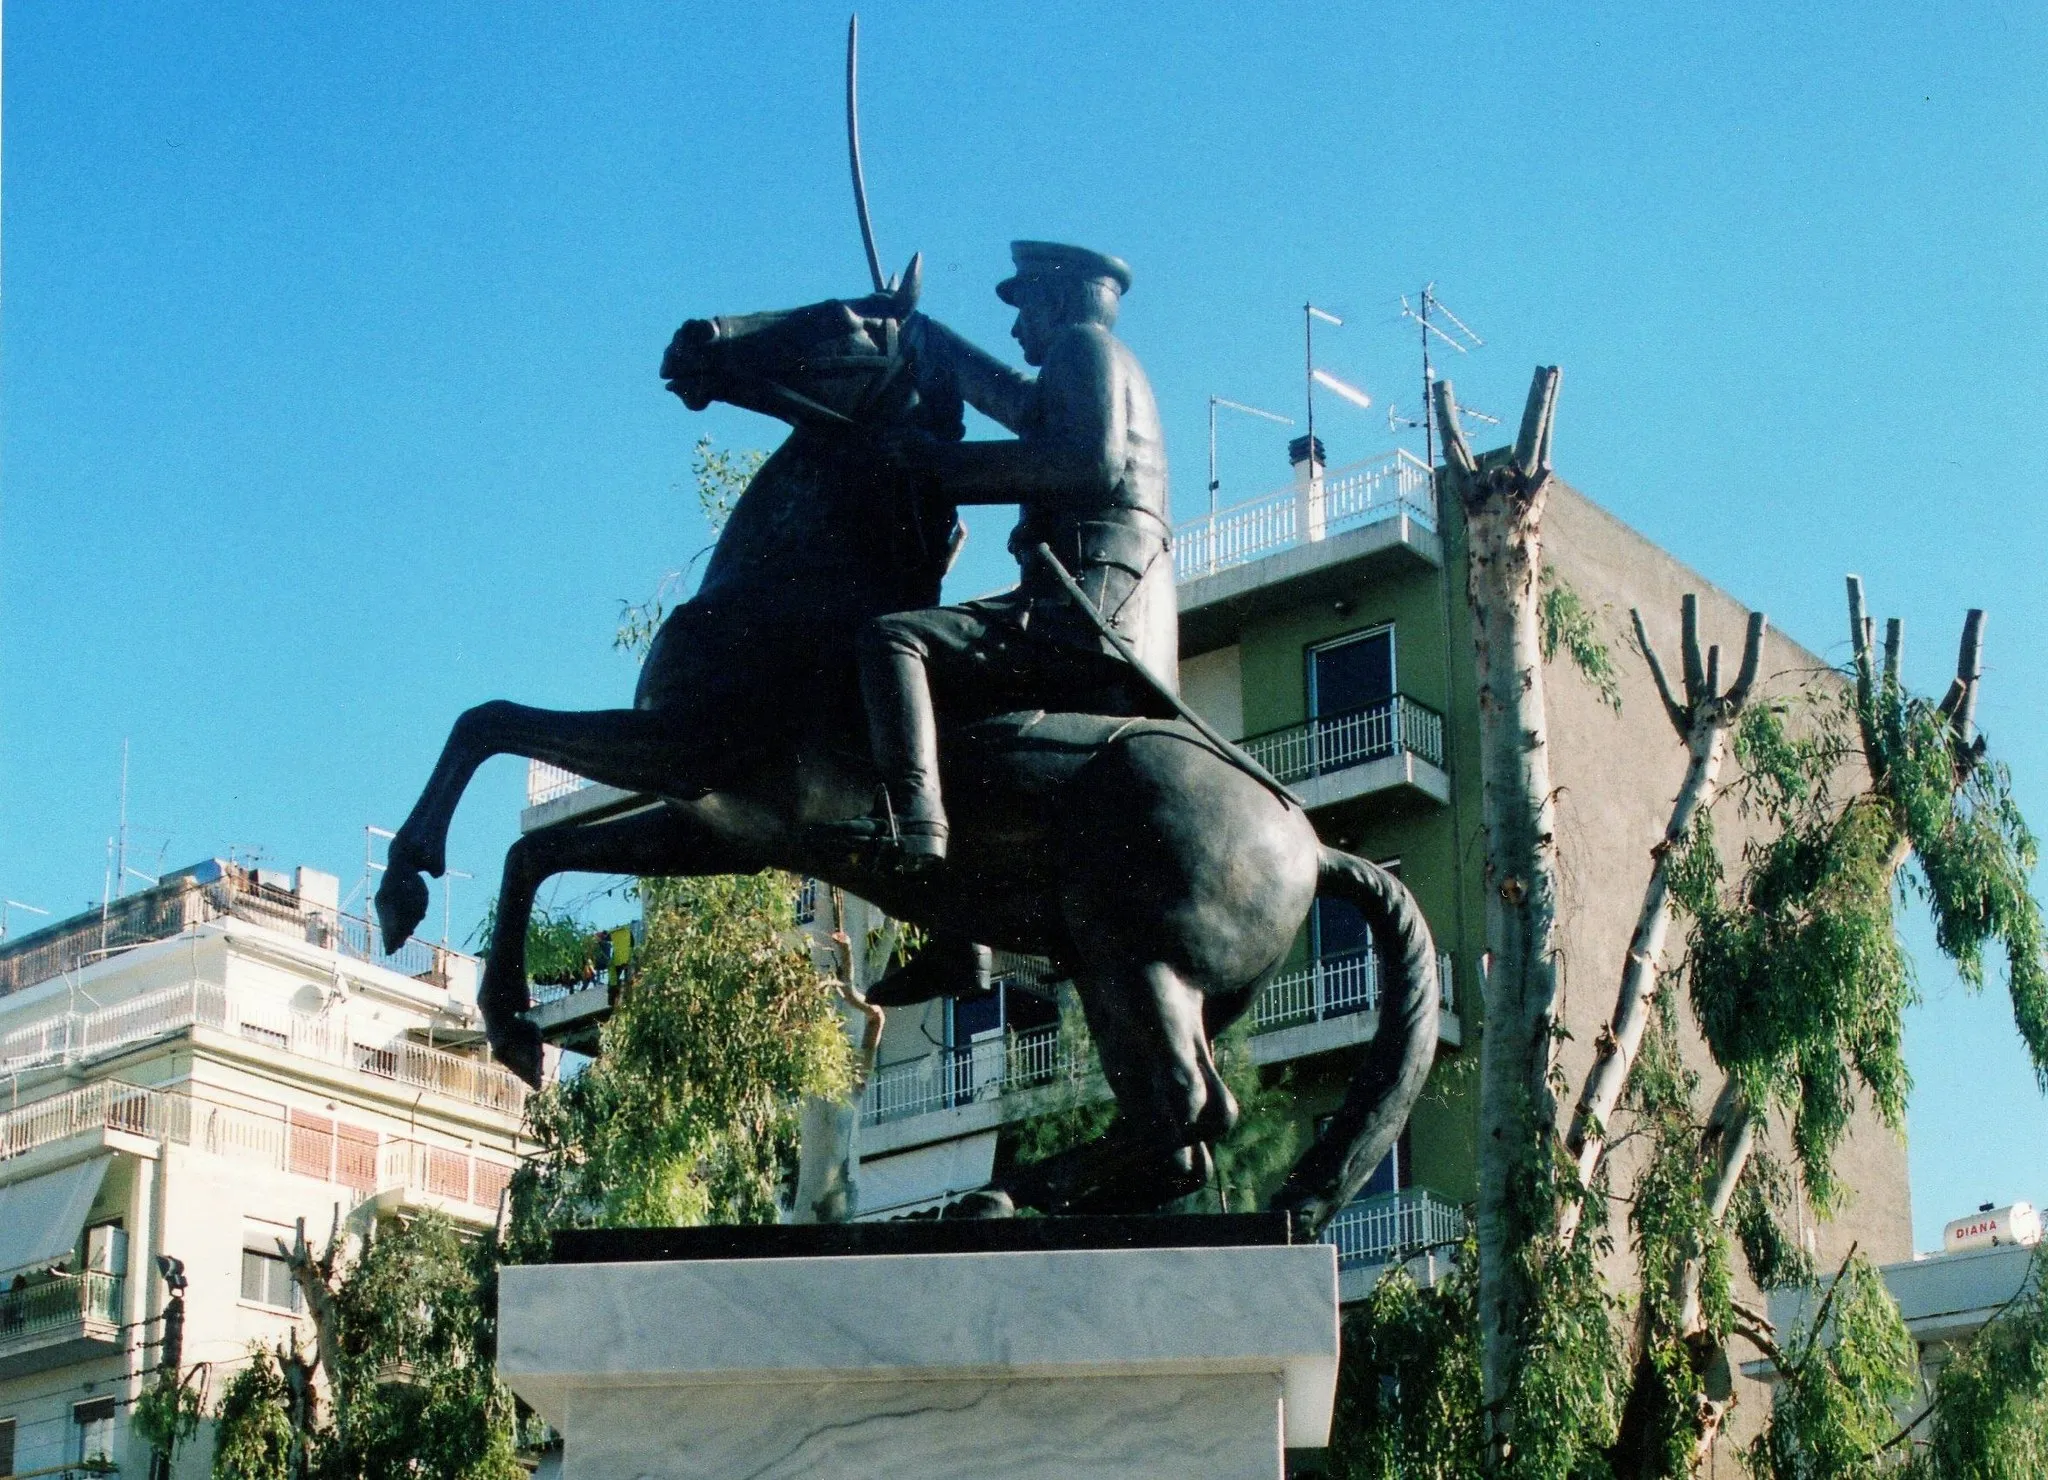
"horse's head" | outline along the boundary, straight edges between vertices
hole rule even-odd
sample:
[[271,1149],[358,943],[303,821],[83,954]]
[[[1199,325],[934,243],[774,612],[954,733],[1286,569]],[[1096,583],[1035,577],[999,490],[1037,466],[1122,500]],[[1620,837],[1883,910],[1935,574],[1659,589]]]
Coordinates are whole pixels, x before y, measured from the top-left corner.
[[899,283],[856,299],[835,299],[792,310],[688,320],[677,332],[663,359],[661,374],[670,389],[695,411],[717,399],[803,426],[856,427],[900,419],[916,404],[916,393],[899,338],[900,323],[917,305],[922,259],[914,257]]

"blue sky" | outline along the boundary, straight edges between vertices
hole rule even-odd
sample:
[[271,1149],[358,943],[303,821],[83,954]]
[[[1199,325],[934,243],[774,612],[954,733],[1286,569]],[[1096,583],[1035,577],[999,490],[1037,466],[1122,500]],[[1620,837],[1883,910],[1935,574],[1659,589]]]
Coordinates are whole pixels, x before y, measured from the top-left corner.
[[[838,5],[165,3],[129,7],[18,0],[7,7],[0,203],[5,498],[0,567],[0,894],[64,913],[100,897],[125,737],[131,740],[131,859],[150,871],[229,851],[359,875],[364,824],[396,825],[459,708],[492,696],[587,708],[625,702],[633,667],[608,649],[620,599],[641,599],[706,541],[686,488],[693,439],[759,446],[777,429],[726,407],[693,417],[655,379],[660,350],[680,319],[860,292],[865,278],[844,170]],[[2048,422],[2048,17],[2037,6],[1913,5],[870,5],[864,14],[864,131],[877,231],[890,264],[925,253],[928,309],[998,349],[1009,320],[990,292],[1014,235],[1089,241],[1135,264],[1123,327],[1162,399],[1182,515],[1201,510],[1207,395],[1297,411],[1302,299],[1344,314],[1318,358],[1380,399],[1412,408],[1420,372],[1397,299],[1429,279],[1488,344],[1450,369],[1466,402],[1512,415],[1536,362],[1565,366],[1557,457],[1570,480],[1819,651],[1842,656],[1841,574],[1863,573],[1879,612],[1907,618],[1909,675],[1930,690],[1945,682],[1963,607],[1991,609],[1983,722],[2033,818],[2048,827],[2048,607],[2039,568],[2048,537],[2033,449]],[[1917,1239],[1981,1200],[2048,1199],[2048,1119],[1996,994],[1972,1000],[1932,961],[1909,1030]],[[457,931],[476,914],[516,820],[524,769],[503,759],[481,774],[453,834]],[[1222,428],[1226,500],[1284,477],[1280,429],[1241,419]],[[1323,401],[1318,423],[1337,463],[1383,448],[1386,423]],[[1002,510],[978,518],[957,587],[1003,584]]]

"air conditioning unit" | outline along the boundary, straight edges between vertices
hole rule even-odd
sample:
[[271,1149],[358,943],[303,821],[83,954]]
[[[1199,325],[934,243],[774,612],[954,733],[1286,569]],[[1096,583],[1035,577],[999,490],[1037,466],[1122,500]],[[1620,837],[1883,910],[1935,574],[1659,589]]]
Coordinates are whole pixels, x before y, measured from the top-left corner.
[[2001,1209],[1985,1203],[1975,1214],[1949,1222],[1944,1229],[1943,1248],[1946,1253],[2002,1246],[2032,1246],[2040,1242],[2042,1234],[2041,1219],[2035,1208],[2027,1202],[2017,1202]]
[[91,1226],[86,1231],[86,1254],[85,1267],[91,1271],[118,1275],[126,1273],[128,1256],[127,1235],[122,1225],[110,1223]]

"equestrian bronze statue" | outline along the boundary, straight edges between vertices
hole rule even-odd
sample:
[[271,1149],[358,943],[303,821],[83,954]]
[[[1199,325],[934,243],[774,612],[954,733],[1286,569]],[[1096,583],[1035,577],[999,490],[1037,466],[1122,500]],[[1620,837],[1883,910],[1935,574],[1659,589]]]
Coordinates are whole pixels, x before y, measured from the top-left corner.
[[[1177,708],[1163,449],[1143,372],[1108,332],[1128,270],[1092,252],[1020,243],[1017,276],[1004,285],[1035,380],[1016,374],[917,312],[918,264],[884,291],[783,312],[687,321],[661,366],[667,385],[694,410],[719,400],[781,418],[793,427],[731,511],[695,594],[666,618],[649,652],[630,708],[572,713],[492,701],[459,717],[424,792],[392,842],[377,905],[388,949],[408,938],[428,907],[424,874],[442,874],[449,820],[476,766],[498,753],[532,757],[658,803],[610,820],[565,824],[524,835],[509,851],[479,1000],[493,1051],[530,1082],[541,1066],[525,971],[525,933],[538,885],[563,871],[681,876],[783,869],[824,879],[951,943],[977,942],[1049,958],[1073,983],[1119,1113],[1100,1140],[1006,1174],[984,1203],[1060,1211],[1152,1211],[1203,1186],[1238,1111],[1216,1068],[1211,1045],[1279,971],[1317,894],[1347,899],[1363,912],[1381,963],[1380,1023],[1345,1099],[1274,1199],[1315,1229],[1355,1194],[1397,1138],[1434,1058],[1439,988],[1431,934],[1407,889],[1374,865],[1321,845],[1302,809],[1233,747]],[[1020,588],[992,601],[937,608],[963,502],[1019,502]],[[1019,433],[1015,441],[961,442],[963,400]]]

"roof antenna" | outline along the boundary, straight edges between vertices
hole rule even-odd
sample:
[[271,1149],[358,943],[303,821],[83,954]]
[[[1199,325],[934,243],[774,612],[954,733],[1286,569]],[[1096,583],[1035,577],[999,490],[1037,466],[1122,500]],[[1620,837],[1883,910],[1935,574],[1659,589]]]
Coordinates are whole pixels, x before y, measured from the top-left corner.
[[[1411,306],[1405,294],[1401,299],[1402,317],[1417,322],[1421,339],[1423,415],[1420,425],[1425,433],[1425,451],[1427,466],[1434,467],[1436,436],[1432,387],[1434,383],[1431,338],[1432,334],[1461,355],[1484,345],[1484,341],[1435,296],[1433,280],[1423,286],[1418,296],[1419,307]],[[1459,413],[1497,426],[1499,418],[1471,410],[1460,403]],[[1432,320],[1433,313],[1452,326],[1447,330]],[[1413,426],[1419,424],[1411,420],[1406,424]],[[1394,420],[1390,411],[1390,428]]]
[[1294,423],[1292,418],[1212,394],[1209,398],[1208,434],[1209,472],[1209,513],[1212,519],[1217,512],[1220,484],[1217,469],[1217,408],[1222,407],[1259,417],[1291,427]]

